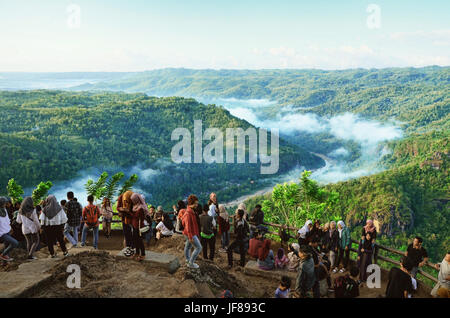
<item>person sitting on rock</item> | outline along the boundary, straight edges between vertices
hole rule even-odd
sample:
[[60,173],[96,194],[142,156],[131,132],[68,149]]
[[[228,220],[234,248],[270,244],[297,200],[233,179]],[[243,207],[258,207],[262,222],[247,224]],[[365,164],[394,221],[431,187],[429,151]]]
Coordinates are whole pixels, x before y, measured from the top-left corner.
[[250,239],[249,244],[248,254],[253,258],[256,259],[258,258],[258,251],[260,247],[262,247],[263,240],[263,236],[262,235],[259,231],[254,231],[256,232],[253,232],[254,237]]
[[165,237],[169,237],[173,236],[174,232],[174,226],[172,221],[168,213],[163,213],[162,220],[163,221],[160,221],[156,227],[156,231],[157,231],[156,235],[156,239],[159,240]]
[[262,245],[263,246],[259,248],[258,253],[258,258],[257,262],[260,269],[267,270],[273,270],[275,266],[275,260],[273,250],[270,249],[271,245],[271,241],[269,239],[265,239]]
[[286,269],[288,265],[289,261],[289,260],[287,257],[283,248],[279,248],[276,256],[275,257],[275,267],[279,269]]
[[288,248],[289,250],[288,257],[289,261],[288,266],[288,271],[295,272],[297,272],[299,266],[300,260],[298,253],[300,248],[300,245],[297,243],[292,243],[294,244],[290,244]]

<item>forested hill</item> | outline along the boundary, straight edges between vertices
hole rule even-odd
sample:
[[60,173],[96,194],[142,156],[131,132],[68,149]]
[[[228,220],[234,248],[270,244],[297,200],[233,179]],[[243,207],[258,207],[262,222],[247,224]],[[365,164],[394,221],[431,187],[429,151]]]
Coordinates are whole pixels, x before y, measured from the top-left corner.
[[101,89],[134,92],[145,92],[151,95],[168,96],[193,96],[250,99],[268,99],[280,103],[273,109],[273,115],[277,114],[279,106],[291,106],[292,112],[310,112],[328,116],[346,112],[358,113],[367,118],[385,120],[394,118],[404,123],[408,132],[437,128],[450,128],[450,67],[441,67],[433,66],[421,68],[356,69],[337,71],[309,70],[216,70],[164,69],[132,74],[119,79],[92,85],[82,85],[78,89]]
[[[158,170],[159,176],[147,184],[139,184],[140,188],[152,194],[152,198],[159,204],[170,204],[192,192],[202,195],[211,189],[216,189],[226,198],[230,199],[263,186],[258,181],[272,176],[262,176],[258,164],[207,164],[201,165],[197,164],[171,165],[170,152],[176,142],[171,140],[171,134],[174,129],[180,127],[188,128],[193,136],[194,119],[203,121],[203,128],[216,127],[223,131],[229,127],[249,128],[250,124],[233,116],[225,109],[211,105],[203,105],[194,100],[177,97],[162,98],[150,97],[143,94],[64,92],[60,91],[36,90],[38,91],[0,91],[0,166],[0,193],[5,194],[8,179],[13,178],[24,187],[33,186],[44,180],[69,180],[75,177],[80,170],[92,167],[103,169],[124,169],[138,164],[145,168],[151,167],[155,169],[155,162],[161,159],[166,159],[166,169]],[[280,139],[280,174],[298,164],[312,169],[324,165],[323,160]]]

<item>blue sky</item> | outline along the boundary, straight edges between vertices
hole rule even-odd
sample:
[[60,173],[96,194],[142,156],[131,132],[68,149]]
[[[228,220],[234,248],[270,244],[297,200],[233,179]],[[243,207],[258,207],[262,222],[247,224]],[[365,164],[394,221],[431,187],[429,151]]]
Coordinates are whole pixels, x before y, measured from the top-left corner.
[[[16,1],[0,0],[0,71],[140,71],[165,67],[254,69],[267,68],[318,68],[322,69],[371,68],[437,65],[450,65],[450,1],[358,0],[323,1],[277,0],[246,0],[234,1],[202,0],[126,1],[66,0]],[[80,8],[79,21],[73,8]]]

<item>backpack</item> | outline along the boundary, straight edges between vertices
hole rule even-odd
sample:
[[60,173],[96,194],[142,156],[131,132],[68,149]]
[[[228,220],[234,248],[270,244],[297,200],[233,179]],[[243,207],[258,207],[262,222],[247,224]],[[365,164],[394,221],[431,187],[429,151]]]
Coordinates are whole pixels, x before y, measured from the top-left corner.
[[86,209],[85,218],[86,224],[90,227],[95,227],[97,226],[100,213],[100,212],[97,206],[96,205],[90,206],[89,205],[84,208]]
[[355,290],[353,289],[357,288],[357,287],[352,279],[348,276],[341,276],[336,278],[334,283],[335,295],[336,298],[351,298],[355,297]]

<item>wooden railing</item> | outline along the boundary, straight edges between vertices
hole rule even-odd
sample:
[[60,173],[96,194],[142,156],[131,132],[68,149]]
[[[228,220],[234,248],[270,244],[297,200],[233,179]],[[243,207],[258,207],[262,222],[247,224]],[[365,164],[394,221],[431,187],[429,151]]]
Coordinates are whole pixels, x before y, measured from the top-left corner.
[[[374,263],[378,263],[378,260],[384,261],[395,265],[400,266],[400,262],[394,259],[380,255],[379,254],[379,250],[383,250],[389,253],[401,256],[405,256],[404,252],[381,245],[375,243],[374,259]],[[264,225],[277,229],[284,228],[289,231],[293,231],[296,233],[298,229],[268,222],[265,222]],[[419,269],[418,273],[434,282],[438,282],[437,278],[421,269]],[[430,262],[426,262],[425,266],[436,271],[435,264]],[[269,229],[268,233],[279,237],[279,232],[271,231]],[[358,253],[358,249],[351,248],[351,252]],[[121,220],[112,220],[113,223],[121,223]],[[352,239],[352,244],[359,244],[358,241]],[[119,213],[114,213],[115,217]],[[229,218],[232,220],[232,217]]]
[[[374,263],[377,263],[378,259],[395,265],[400,266],[400,262],[394,259],[380,255],[379,254],[379,250],[385,251],[389,253],[401,256],[405,256],[405,252],[404,252],[378,244],[375,244],[374,259]],[[285,227],[281,225],[267,222],[263,223],[269,227],[275,228],[277,229],[284,228],[287,230],[297,232],[298,229],[291,227]],[[437,278],[421,269],[419,269],[418,273],[434,282],[438,282]],[[426,267],[437,271],[434,264],[428,261],[425,265]],[[279,236],[279,232],[270,231],[269,229],[268,233],[274,235]],[[351,239],[353,244],[358,244],[360,243],[356,240]],[[351,252],[358,253],[357,249],[351,248]]]

